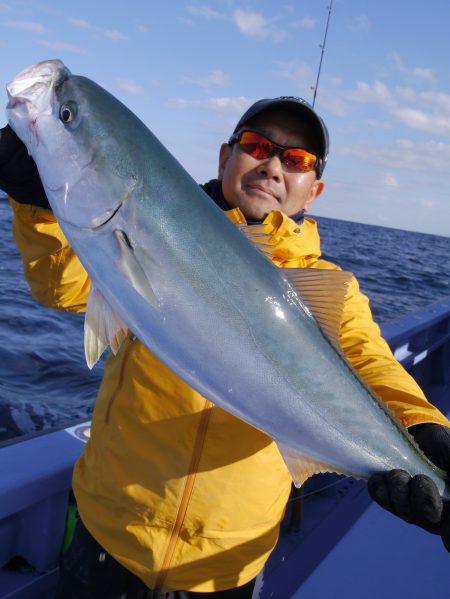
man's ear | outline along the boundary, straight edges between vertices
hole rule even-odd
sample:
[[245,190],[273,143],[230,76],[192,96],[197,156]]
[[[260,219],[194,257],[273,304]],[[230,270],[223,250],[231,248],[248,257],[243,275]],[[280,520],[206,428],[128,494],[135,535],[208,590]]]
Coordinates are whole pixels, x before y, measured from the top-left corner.
[[221,145],[219,156],[219,161],[218,178],[220,181],[223,177],[223,173],[226,165],[231,155],[232,148],[227,142]]
[[316,180],[312,186],[311,188],[309,197],[304,205],[304,209],[306,213],[307,212],[314,201],[320,196],[323,191],[325,187],[325,183],[321,180]]

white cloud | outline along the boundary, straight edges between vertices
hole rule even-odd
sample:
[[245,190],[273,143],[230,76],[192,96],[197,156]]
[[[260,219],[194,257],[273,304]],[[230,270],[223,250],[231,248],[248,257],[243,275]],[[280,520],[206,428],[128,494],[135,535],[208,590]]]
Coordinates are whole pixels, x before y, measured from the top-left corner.
[[192,15],[204,18],[208,20],[225,18],[224,14],[213,9],[206,5],[200,5],[194,6],[192,5],[187,7],[187,11]]
[[242,96],[237,97],[216,97],[205,100],[187,100],[183,98],[178,98],[169,100],[169,105],[175,108],[183,109],[188,108],[193,108],[212,111],[221,113],[238,114],[243,114],[246,109],[256,100],[247,98]]
[[432,209],[434,204],[433,205],[433,201],[428,199],[428,200],[426,199],[421,201],[421,206],[426,209]]
[[436,76],[435,69],[428,67],[418,66],[410,67],[406,66],[400,55],[397,53],[393,53],[393,60],[395,68],[400,72],[408,76],[412,76],[419,79],[428,81],[434,83],[436,80]]
[[394,175],[390,174],[385,174],[382,178],[382,183],[387,186],[390,187],[400,187],[399,181],[397,179]]
[[335,87],[339,87],[342,86],[343,80],[339,77],[330,77],[329,80],[331,84]]
[[350,30],[355,31],[368,31],[371,26],[369,18],[365,15],[359,15],[347,20],[347,25]]
[[[317,97],[319,101],[320,108],[319,112],[322,110],[326,110],[332,114],[341,117],[345,117],[352,108],[347,99],[343,90],[342,81],[338,78],[334,77],[326,79],[322,77],[322,80],[319,84],[319,88]],[[314,78],[314,85],[316,82]],[[312,92],[314,89],[312,86]]]
[[408,128],[436,135],[450,137],[450,94],[431,92],[418,93],[411,88],[398,87],[390,88],[384,83],[376,80],[372,85],[365,82],[359,82],[355,90],[344,92],[345,97],[350,101],[366,104],[375,104],[380,111],[385,111],[389,117]]
[[400,122],[410,128],[433,134],[448,136],[450,136],[450,115],[441,115],[416,108],[404,107],[398,107],[393,112]]
[[103,32],[104,36],[113,41],[126,41],[128,38],[121,32],[117,30],[106,30]]
[[414,67],[412,70],[412,74],[419,78],[428,80],[432,82],[436,80],[435,70],[431,68],[418,67]]
[[448,166],[450,162],[450,145],[440,141],[432,140],[424,142],[414,142],[413,144],[409,145],[406,153],[410,156],[410,162],[414,161],[415,165],[419,168],[423,165],[423,168],[427,169],[431,169],[435,166],[448,172]]
[[88,53],[87,49],[64,42],[58,41],[53,42],[45,40],[41,40],[36,43],[42,46],[56,50],[61,51],[74,53],[79,54],[86,54]]
[[395,88],[395,92],[397,96],[397,97],[403,101],[412,102],[416,102],[417,100],[417,91],[410,87],[404,87],[398,86]]
[[194,20],[188,17],[182,16],[177,16],[176,18],[178,22],[182,24],[183,25],[191,26],[194,24]]
[[407,69],[402,59],[398,53],[394,53],[392,54],[392,58],[394,65],[394,66],[398,71],[402,72],[406,72],[408,70]]
[[355,90],[348,93],[349,99],[359,102],[366,103],[371,103],[384,104],[385,106],[389,106],[393,104],[393,99],[392,94],[388,87],[383,82],[376,80],[373,85],[363,82],[358,82]]
[[278,69],[275,74],[278,76],[286,78],[294,82],[298,86],[302,86],[313,81],[314,76],[311,67],[306,63],[300,60],[293,60],[291,61],[273,61],[273,63]]
[[380,129],[384,129],[387,130],[392,129],[392,125],[390,121],[388,120],[383,120],[369,119],[367,122],[369,126]]
[[298,94],[308,99],[307,96],[313,92],[313,87],[315,83],[315,75],[308,64],[300,60],[293,60],[291,61],[272,61],[276,68],[275,75],[286,79],[290,82],[290,86],[293,85]]
[[[316,72],[306,63],[300,60],[293,60],[291,61],[272,61],[277,69],[274,74],[280,77],[288,79],[294,87],[297,94],[311,103],[313,99],[314,87],[316,83]],[[346,101],[341,79],[334,77],[327,80],[327,85],[319,84],[320,93],[318,95],[320,98],[320,107],[337,116],[345,116],[350,109],[349,103]]]
[[276,27],[273,23],[274,19],[268,19],[260,13],[253,11],[239,10],[233,12],[233,19],[239,30],[244,35],[258,39],[265,40],[267,39],[274,42],[280,42],[287,36],[286,32]]
[[41,23],[30,21],[6,21],[6,25],[11,28],[37,34],[43,34],[48,31]]
[[68,21],[74,26],[78,28],[85,29],[90,28],[90,24],[88,21],[81,19],[73,18],[69,18]]
[[139,95],[142,91],[142,87],[131,80],[120,78],[116,80],[119,87],[121,89],[132,95]]
[[450,115],[450,94],[445,93],[441,92],[424,92],[420,94],[420,100],[430,109],[443,112]]
[[200,87],[209,93],[212,89],[214,87],[227,85],[228,81],[227,77],[222,70],[218,69],[214,69],[207,75],[203,77],[194,77],[184,76],[180,79],[181,83],[192,84]]
[[316,21],[315,19],[309,17],[305,17],[303,18],[295,21],[291,23],[292,26],[297,28],[306,29],[311,29],[315,27]]
[[434,140],[426,141],[418,141],[402,138],[381,145],[369,142],[350,145],[340,148],[340,153],[357,157],[368,163],[380,165],[388,171],[395,168],[410,170],[415,172],[426,171],[447,173],[450,160],[450,144]]
[[417,109],[406,107],[399,107],[395,109],[394,113],[397,118],[406,125],[412,128],[422,130],[426,130],[430,123],[430,116],[426,114],[422,111]]
[[[322,110],[326,109],[330,113],[340,117],[344,117],[347,115],[351,108],[344,98],[332,92],[325,89],[322,89],[318,94],[320,106]],[[319,113],[321,112],[319,109]]]

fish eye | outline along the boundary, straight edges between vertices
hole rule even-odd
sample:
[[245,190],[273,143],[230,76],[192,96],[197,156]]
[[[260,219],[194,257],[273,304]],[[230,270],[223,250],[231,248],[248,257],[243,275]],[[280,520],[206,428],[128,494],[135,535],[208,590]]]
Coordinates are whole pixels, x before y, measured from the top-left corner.
[[76,116],[77,112],[77,108],[75,104],[71,103],[65,103],[61,105],[60,110],[60,120],[64,123],[66,124],[72,122]]

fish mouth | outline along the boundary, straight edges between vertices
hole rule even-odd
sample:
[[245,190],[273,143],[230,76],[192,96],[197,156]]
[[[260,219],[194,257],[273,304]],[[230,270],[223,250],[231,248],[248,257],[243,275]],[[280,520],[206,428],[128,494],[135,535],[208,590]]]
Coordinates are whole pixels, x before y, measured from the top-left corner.
[[43,101],[48,102],[48,98],[47,94],[57,85],[69,77],[71,73],[63,63],[59,60],[46,60],[30,66],[20,71],[7,86],[7,91],[9,100],[8,109],[12,109],[18,104],[23,103],[32,104],[36,104],[36,97],[41,102]]

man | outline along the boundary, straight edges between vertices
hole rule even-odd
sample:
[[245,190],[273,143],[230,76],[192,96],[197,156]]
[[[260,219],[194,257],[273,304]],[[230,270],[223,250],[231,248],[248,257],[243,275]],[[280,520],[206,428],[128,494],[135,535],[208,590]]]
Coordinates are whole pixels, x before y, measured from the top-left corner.
[[[73,483],[82,522],[63,561],[58,597],[71,598],[167,597],[181,599],[198,597],[251,598],[257,577],[277,541],[279,527],[291,486],[291,478],[275,444],[270,438],[212,404],[179,379],[131,334],[116,355],[108,358],[93,417],[91,437],[75,469]],[[303,216],[325,187],[321,178],[328,154],[328,132],[322,120],[306,102],[297,98],[287,97],[257,101],[241,118],[228,142],[220,147],[219,177],[203,187],[234,223],[263,222],[272,244],[271,261],[282,268],[339,268],[320,258],[320,241],[315,221]],[[31,159],[9,128],[4,128],[0,140],[0,185],[13,199],[15,237],[24,259],[24,268],[35,299],[65,310],[83,311],[89,287],[88,277],[62,234],[51,212]],[[346,298],[339,341],[349,361],[414,435],[425,452],[442,468],[450,472],[450,422],[428,402],[414,381],[395,360],[372,319],[367,300],[353,278]],[[376,500],[399,516],[440,535],[450,551],[450,516],[433,483],[425,476],[410,478],[403,470],[373,476],[368,487]]]

